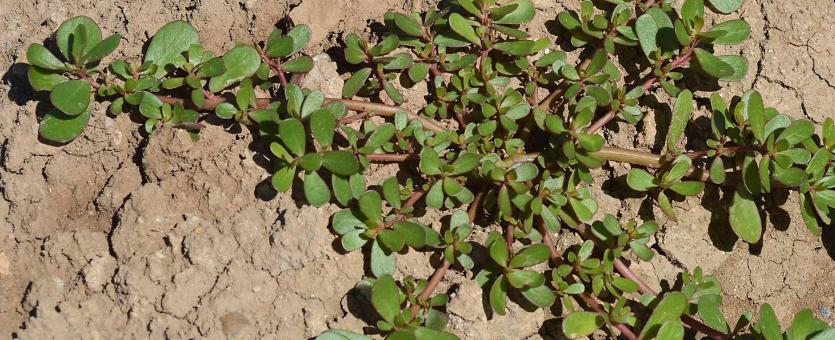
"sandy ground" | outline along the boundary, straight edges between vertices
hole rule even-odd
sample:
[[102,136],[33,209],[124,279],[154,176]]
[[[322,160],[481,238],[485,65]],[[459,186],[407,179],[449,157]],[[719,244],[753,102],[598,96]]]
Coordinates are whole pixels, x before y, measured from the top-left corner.
[[[337,96],[345,74],[329,59],[343,32],[370,32],[369,23],[379,21],[386,10],[424,10],[428,2],[416,0],[183,0],[106,1],[0,0],[0,275],[0,336],[25,339],[204,338],[252,338],[301,339],[315,336],[330,327],[361,331],[369,307],[352,288],[362,278],[362,254],[341,255],[332,246],[335,236],[328,231],[328,218],[336,207],[315,208],[298,205],[290,194],[276,195],[269,186],[261,147],[248,131],[224,126],[209,126],[200,142],[192,143],[184,134],[167,128],[146,137],[128,115],[108,117],[100,105],[83,137],[61,148],[40,144],[37,137],[36,99],[26,81],[25,46],[43,42],[65,18],[82,14],[94,18],[106,33],[118,32],[125,38],[117,56],[137,56],[150,35],[169,20],[186,19],[198,28],[208,49],[223,51],[239,40],[250,42],[266,38],[274,25],[288,16],[298,23],[310,24],[316,33],[307,52],[317,56],[317,65],[306,84]],[[753,248],[735,239],[725,222],[727,201],[709,189],[704,200],[695,198],[675,204],[681,223],[666,222],[653,247],[659,254],[653,262],[632,266],[657,287],[674,286],[677,273],[699,265],[722,280],[728,318],[769,301],[783,320],[802,308],[809,308],[832,322],[825,310],[835,308],[835,232],[831,227],[822,238],[809,235],[799,218],[796,195],[775,195],[763,244]],[[753,27],[752,41],[725,52],[740,52],[751,60],[751,70],[745,80],[722,89],[727,98],[753,86],[764,94],[767,103],[794,117],[807,117],[817,122],[835,114],[830,103],[835,96],[835,24],[835,4],[830,0],[748,0],[740,13]],[[540,310],[530,314],[513,304],[509,316],[486,318],[478,286],[463,273],[455,272],[441,286],[454,296],[450,306],[452,330],[467,339],[499,339],[560,338],[553,315]],[[653,209],[626,191],[622,178],[629,168],[616,164],[597,172],[602,177],[595,189],[603,213],[614,213],[624,219],[650,215]],[[648,124],[639,129],[624,125],[606,137],[613,145],[657,149],[661,128]],[[541,37],[564,7],[576,8],[578,1],[535,0],[540,11],[531,31]],[[425,255],[411,254],[399,257],[401,274],[430,275]],[[665,99],[649,106],[661,114],[670,111]],[[698,131],[687,131],[691,142],[698,142]],[[561,244],[572,242],[570,235],[562,235]]]

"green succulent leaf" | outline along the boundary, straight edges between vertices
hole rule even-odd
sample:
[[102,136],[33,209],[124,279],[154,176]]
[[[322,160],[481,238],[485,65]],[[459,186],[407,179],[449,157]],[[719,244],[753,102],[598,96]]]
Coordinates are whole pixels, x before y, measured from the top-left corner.
[[197,71],[197,76],[201,78],[210,78],[218,76],[222,74],[226,71],[226,68],[222,58],[217,57],[209,60],[201,64]]
[[550,255],[548,247],[543,244],[536,244],[527,247],[519,251],[511,260],[509,264],[510,268],[526,268],[547,261]]
[[285,36],[272,40],[267,47],[266,52],[267,56],[274,58],[286,57],[292,54],[294,45],[293,38],[288,36]]
[[765,134],[765,128],[766,122],[765,109],[762,97],[759,92],[755,91],[751,93],[748,102],[748,118],[751,129],[755,137],[761,144],[765,142],[766,135]]
[[33,44],[28,47],[26,54],[27,59],[30,64],[46,70],[62,70],[66,68],[63,62],[56,57],[45,47],[39,44]]
[[732,67],[733,73],[727,76],[719,78],[719,80],[728,81],[738,81],[743,79],[747,75],[749,67],[749,63],[746,57],[735,55],[723,55],[718,58]]
[[377,57],[385,55],[390,53],[399,46],[400,42],[398,36],[394,34],[389,34],[384,37],[378,44],[368,50],[369,55]]
[[153,37],[145,54],[144,61],[160,66],[154,74],[154,77],[161,78],[172,70],[177,58],[182,56],[192,45],[200,43],[198,31],[188,23],[183,21],[172,21],[163,26]]
[[704,295],[698,298],[697,306],[699,315],[704,322],[715,329],[727,334],[729,331],[729,327],[725,318],[720,308],[722,301],[721,295]]
[[506,314],[507,304],[507,298],[508,284],[506,279],[503,274],[494,281],[491,287],[490,292],[489,298],[490,304],[494,312],[500,315]]
[[369,137],[366,143],[367,147],[375,148],[379,147],[383,145],[387,142],[396,134],[397,130],[393,124],[389,123],[385,123],[376,128],[373,133]]
[[663,51],[673,51],[678,45],[677,38],[675,37],[674,26],[668,15],[664,11],[657,7],[652,7],[636,20],[635,27],[635,32],[641,47],[647,57],[654,61],[653,53],[659,50]]
[[479,38],[470,22],[459,14],[457,13],[452,13],[449,18],[449,24],[453,31],[470,42],[477,45],[481,44],[481,39]]
[[688,90],[685,90],[680,92],[676,100],[667,137],[667,150],[675,150],[683,135],[687,124],[692,116],[693,108],[693,97],[692,92]]
[[328,151],[323,156],[323,166],[335,174],[345,176],[349,176],[359,172],[359,164],[357,159],[351,152],[345,151]]
[[86,80],[71,80],[54,86],[50,95],[50,100],[55,107],[68,115],[76,116],[88,111],[91,101],[91,95],[92,87]]
[[287,192],[291,188],[296,175],[296,166],[290,166],[288,165],[281,168],[275,173],[272,175],[271,182],[274,188],[279,192]]
[[733,19],[717,25],[707,32],[723,32],[723,35],[711,41],[713,44],[720,45],[732,45],[739,44],[747,40],[750,35],[751,29],[749,24],[744,19]]
[[335,329],[331,329],[321,334],[314,339],[317,340],[372,340],[372,338],[364,335],[342,330]]
[[576,338],[590,335],[599,329],[605,324],[606,320],[603,316],[598,313],[583,311],[576,311],[578,312],[573,312],[567,315],[563,321],[562,328],[563,333],[569,338]]
[[695,181],[685,181],[676,183],[669,188],[679,194],[683,196],[693,196],[697,195],[702,192],[705,186],[705,182]]
[[646,322],[640,334],[640,339],[651,339],[656,337],[662,325],[669,321],[673,321],[677,322],[688,305],[688,299],[682,292],[670,292],[665,295],[655,308],[649,318]]
[[300,52],[309,42],[312,34],[311,28],[307,25],[302,24],[294,27],[290,32],[288,32],[287,36],[293,39],[293,43],[292,48],[290,55]]
[[351,98],[355,96],[368,79],[372,72],[372,68],[363,68],[352,75],[345,83],[343,87],[342,94],[342,98]]
[[[76,16],[65,21],[57,28],[55,35],[56,43],[59,50],[66,60],[75,63],[81,62],[73,57],[73,51],[78,49],[81,57],[94,47],[102,38],[100,29],[96,23],[88,17],[84,16]],[[77,31],[83,34],[81,36],[76,36]]]
[[784,339],[779,320],[771,306],[767,302],[760,306],[760,319],[753,327],[758,334],[768,340],[777,340]]
[[403,32],[407,34],[415,37],[419,37],[423,35],[423,28],[420,23],[415,20],[412,16],[400,13],[392,13],[395,23]]
[[762,232],[762,222],[758,207],[752,195],[742,186],[738,186],[735,192],[729,215],[731,226],[736,235],[745,241],[752,244],[759,242]]
[[515,56],[526,56],[535,53],[536,42],[529,40],[511,40],[509,41],[502,42],[494,45],[494,48],[498,50],[509,54]]
[[629,186],[631,188],[638,191],[645,192],[657,188],[657,184],[655,184],[655,177],[650,174],[646,171],[642,169],[632,168],[627,176],[627,183]]
[[801,214],[805,224],[812,234],[819,236],[822,232],[820,224],[818,220],[816,210],[813,201],[814,200],[802,194],[800,196]]
[[735,74],[733,67],[718,57],[707,51],[700,48],[696,48],[695,51],[696,58],[699,64],[706,74],[719,79],[731,77]]
[[795,315],[791,326],[786,333],[786,338],[790,340],[800,340],[807,339],[821,331],[828,328],[827,323],[814,317],[813,312],[807,309],[803,309]]
[[394,236],[389,239],[399,243],[400,247],[402,247],[402,239],[395,235],[396,233],[390,230],[386,230],[385,233],[380,234],[372,243],[370,255],[371,260],[370,266],[372,273],[375,277],[379,277],[392,274],[396,268],[396,262],[394,253],[387,253],[380,245],[384,234]]
[[475,16],[481,16],[482,12],[478,5],[474,2],[477,0],[459,0],[458,3],[469,13]]
[[340,235],[344,235],[350,232],[362,229],[367,229],[368,227],[359,219],[355,215],[353,210],[349,209],[344,209],[334,214],[332,221],[332,226],[334,230]]
[[454,176],[464,174],[469,172],[475,169],[479,165],[480,156],[473,153],[465,152],[460,154],[458,158],[451,164],[453,171],[449,174]]
[[424,80],[429,72],[430,68],[428,64],[422,63],[417,63],[412,65],[409,69],[408,74],[410,79],[414,82],[418,82]]
[[30,84],[35,91],[52,91],[53,88],[58,85],[68,81],[69,79],[58,72],[52,71],[34,65],[29,67],[28,73],[28,77]]
[[507,245],[501,240],[497,240],[490,245],[489,252],[492,259],[498,264],[503,267],[507,267],[508,263],[508,259],[509,257]]
[[391,275],[383,275],[373,284],[371,291],[371,300],[375,309],[386,322],[393,323],[396,316],[400,314],[400,290]]
[[310,129],[312,134],[321,145],[325,147],[329,147],[332,145],[337,124],[336,118],[330,110],[322,109],[312,113],[310,116]]
[[322,206],[330,201],[331,194],[327,184],[317,172],[305,172],[304,183],[303,182],[305,197],[309,203],[314,206]]
[[711,164],[710,173],[710,178],[713,183],[718,184],[723,184],[726,179],[726,172],[724,162],[721,157],[716,157]]
[[86,64],[91,63],[95,63],[99,61],[105,57],[109,55],[118,47],[122,37],[118,34],[115,34],[101,41],[95,45],[88,51],[86,53],[82,59],[80,63]]
[[715,11],[722,14],[729,14],[734,12],[738,10],[743,4],[743,0],[706,0],[710,4],[710,8]]
[[547,308],[553,305],[556,301],[556,294],[548,286],[544,285],[539,285],[539,286],[527,288],[522,291],[523,296],[528,300],[534,304],[541,308]]
[[215,109],[215,114],[219,117],[223,119],[230,119],[234,118],[239,111],[233,104],[229,103],[220,103]]
[[237,82],[254,75],[259,68],[261,61],[260,55],[253,47],[247,46],[238,46],[226,53],[223,57],[223,61],[225,70],[221,75],[211,78],[209,82],[209,90],[212,92],[219,92]]
[[413,222],[407,221],[402,221],[395,223],[393,229],[403,236],[404,240],[406,244],[413,248],[420,248],[426,246],[426,236],[425,227]]
[[657,339],[679,340],[683,339],[685,334],[683,326],[682,327],[681,322],[676,320],[677,321],[668,321],[663,324],[660,328],[658,332]]
[[296,58],[287,62],[282,65],[282,69],[287,72],[292,73],[304,73],[308,72],[312,70],[314,66],[314,62],[312,58],[308,56],[300,56]]
[[796,145],[810,138],[814,133],[815,127],[810,121],[801,119],[795,121],[781,133],[779,135],[776,142],[785,141],[790,145]]
[[291,152],[297,156],[300,157],[305,155],[306,143],[306,133],[303,125],[298,119],[287,119],[279,123],[279,136],[289,150]]
[[66,143],[71,141],[79,136],[83,132],[87,125],[90,117],[90,110],[77,115],[68,115],[56,109],[46,113],[40,124],[39,132],[40,136],[53,142],[62,143]]
[[533,20],[536,12],[532,1],[528,0],[514,0],[501,7],[491,10],[491,17],[494,23],[501,24],[507,24],[514,25],[527,23]]

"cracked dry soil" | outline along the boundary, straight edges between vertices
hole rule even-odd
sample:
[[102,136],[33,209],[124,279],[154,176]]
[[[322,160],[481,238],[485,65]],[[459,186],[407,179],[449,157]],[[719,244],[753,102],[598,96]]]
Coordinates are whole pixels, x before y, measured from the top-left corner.
[[[334,236],[328,231],[328,217],[336,209],[299,206],[291,194],[276,195],[268,186],[265,160],[251,134],[231,126],[214,125],[205,130],[202,140],[194,144],[183,134],[167,128],[145,137],[129,116],[107,117],[101,105],[83,136],[67,146],[55,147],[38,142],[35,98],[26,81],[25,51],[27,44],[43,42],[65,18],[83,14],[94,18],[107,33],[119,32],[125,38],[117,56],[139,56],[144,41],[168,20],[186,19],[198,28],[207,47],[218,52],[233,47],[235,40],[254,41],[265,38],[276,23],[288,16],[295,22],[310,24],[316,33],[307,52],[317,56],[317,65],[305,84],[337,96],[344,76],[323,52],[334,53],[342,32],[369,32],[368,23],[380,20],[386,10],[424,10],[432,1],[410,0],[157,0],[120,2],[32,0],[0,0],[0,71],[0,239],[0,337],[27,339],[172,338],[249,338],[300,339],[312,337],[329,328],[361,329],[370,311],[352,287],[362,278],[362,254],[341,255],[333,249]],[[835,238],[832,228],[821,238],[809,235],[800,219],[795,195],[774,196],[762,247],[751,247],[735,239],[723,221],[727,203],[717,191],[707,191],[703,197],[676,203],[681,223],[660,220],[664,227],[653,247],[660,254],[650,263],[633,263],[633,267],[657,288],[675,285],[677,273],[700,266],[723,281],[726,314],[731,318],[764,302],[771,302],[784,322],[800,309],[835,308]],[[819,121],[835,115],[830,102],[835,96],[835,25],[835,4],[830,0],[748,0],[739,14],[753,26],[752,40],[723,52],[743,54],[751,61],[751,72],[742,82],[730,84],[720,91],[726,98],[752,87],[761,91],[769,104],[787,114]],[[463,273],[449,274],[441,288],[454,293],[450,309],[452,331],[468,339],[561,338],[553,316],[541,310],[529,314],[514,304],[508,317],[487,318],[482,308],[480,288]],[[603,208],[598,214],[612,213],[625,219],[652,215],[653,208],[626,194],[622,180],[629,167],[616,164],[597,171],[601,179],[594,188]],[[609,142],[618,146],[657,149],[661,127],[650,123],[638,128],[622,124],[607,134]],[[534,36],[544,36],[559,10],[578,7],[578,1],[535,0],[540,12],[531,29]],[[418,253],[399,257],[401,274],[429,275],[428,258]],[[648,121],[669,112],[668,100],[649,105]],[[689,144],[699,146],[703,122],[697,118],[688,133]],[[577,241],[570,235],[559,235],[561,246]],[[412,109],[420,105],[421,96],[413,95]]]

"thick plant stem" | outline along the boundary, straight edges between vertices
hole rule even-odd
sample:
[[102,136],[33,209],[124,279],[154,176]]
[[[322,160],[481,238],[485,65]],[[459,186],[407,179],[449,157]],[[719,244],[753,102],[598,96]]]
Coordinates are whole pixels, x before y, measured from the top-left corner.
[[367,112],[360,112],[360,113],[348,116],[343,117],[338,120],[338,124],[346,125],[354,122],[359,121],[366,119],[369,115]]
[[628,163],[635,165],[640,165],[655,168],[660,167],[664,165],[664,156],[642,151],[618,148],[610,147],[604,147],[599,151],[592,154],[592,155],[608,161],[612,161]]
[[406,113],[410,119],[421,121],[423,127],[436,133],[448,130],[445,127],[433,120],[405,110],[399,107],[378,103],[346,99],[330,98],[326,98],[324,103],[328,103],[338,101],[344,104],[348,110],[362,112],[367,112],[372,115],[387,117],[394,117],[398,112],[402,111]]
[[[418,302],[427,301],[431,297],[434,290],[441,281],[448,270],[451,264],[445,259],[443,259],[440,267],[436,269],[436,270],[431,277],[427,285],[421,294],[418,298]],[[421,307],[420,303],[411,306],[411,317],[414,319]]]
[[[620,275],[638,284],[640,293],[646,294],[659,295],[656,291],[650,287],[636,274],[629,269],[627,265],[619,258],[614,260],[614,268]],[[727,339],[728,335],[721,332],[688,315],[682,315],[682,321],[694,330],[707,335],[714,339]],[[587,224],[579,224],[573,228],[585,239],[592,240],[599,248],[606,248],[606,245],[601,242],[597,237],[592,234]]]
[[365,156],[369,162],[378,163],[401,163],[417,157],[417,154],[370,154]]
[[[329,103],[338,101],[344,104],[348,110],[359,112],[366,112],[370,115],[386,117],[394,117],[400,111],[405,112],[408,116],[411,119],[420,121],[425,128],[436,133],[447,131],[447,129],[439,123],[433,120],[405,110],[399,107],[365,101],[335,98],[326,98],[324,103]],[[219,96],[207,98],[203,106],[197,106],[182,99],[166,96],[157,96],[162,102],[172,105],[183,104],[189,107],[201,110],[212,110],[222,103],[227,102],[226,98]],[[259,108],[265,108],[273,102],[273,98],[257,98],[256,105]]]
[[[445,259],[443,259],[440,267],[436,269],[436,270],[431,277],[426,287],[419,297],[418,301],[427,301],[431,296],[433,291],[443,278],[450,266],[450,263]],[[470,223],[473,223],[477,215],[478,210],[480,207],[484,197],[486,194],[486,185],[476,196],[470,206],[468,213]],[[416,315],[420,308],[419,304],[411,306],[411,315],[413,319]],[[417,198],[419,199],[424,195],[422,194]],[[417,201],[415,200],[412,205]]]
[[[556,247],[556,246],[551,237],[550,233],[541,222],[539,226],[543,239],[543,243],[548,247],[551,260],[556,267],[563,263],[559,252]],[[598,313],[604,315],[608,314],[603,308],[593,297],[586,293],[579,294],[579,296],[589,308]],[[613,324],[613,327],[617,329],[623,336],[629,339],[638,339],[638,337],[627,324]]]
[[470,223],[473,223],[476,219],[478,215],[480,206],[482,201],[487,193],[488,187],[486,184],[476,195],[473,201],[468,210],[468,215]]

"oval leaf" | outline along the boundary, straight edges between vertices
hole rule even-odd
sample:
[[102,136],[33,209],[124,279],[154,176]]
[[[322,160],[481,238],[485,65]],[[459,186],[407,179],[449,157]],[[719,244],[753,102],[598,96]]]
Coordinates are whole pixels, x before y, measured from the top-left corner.
[[229,51],[222,57],[225,68],[225,72],[218,76],[212,78],[209,82],[209,90],[212,92],[219,92],[229,86],[239,81],[249,77],[256,73],[261,63],[261,59],[259,53],[253,48],[249,46],[238,46]]
[[71,141],[80,135],[87,126],[90,116],[90,112],[86,111],[78,115],[67,115],[56,109],[46,113],[40,124],[39,131],[40,136],[53,142],[64,143]]
[[[63,22],[56,31],[56,43],[61,53],[68,62],[77,62],[71,58],[73,45],[82,42],[86,43],[84,50],[81,52],[84,54],[95,46],[101,39],[101,32],[99,27],[93,20],[86,16],[77,16]],[[80,40],[74,36],[78,26],[83,26],[84,37]]]
[[390,323],[394,323],[394,319],[400,312],[400,301],[399,297],[400,291],[391,275],[383,275],[373,284],[371,291],[371,298],[373,306],[383,319]]
[[170,22],[165,25],[155,34],[150,43],[146,52],[144,62],[151,62],[159,66],[154,76],[160,79],[171,71],[176,58],[180,56],[189,49],[190,46],[200,43],[199,35],[196,29],[186,22],[177,20]]
[[327,184],[317,172],[305,172],[304,183],[303,182],[305,197],[309,203],[314,206],[322,206],[330,201],[331,194]]
[[600,314],[592,312],[580,311],[576,312],[572,312],[566,316],[562,323],[562,329],[564,334],[569,338],[574,338],[591,335],[593,333],[605,324],[605,318]]
[[56,108],[69,115],[78,115],[87,111],[91,101],[91,95],[92,87],[86,80],[71,80],[54,86],[50,95],[50,99],[52,103]]
[[449,24],[453,31],[470,42],[474,44],[480,45],[481,41],[469,21],[457,13],[452,13],[449,18]]
[[733,230],[740,238],[749,243],[753,244],[759,242],[762,232],[762,222],[759,210],[751,194],[742,186],[738,186],[734,196],[729,215],[730,223]]

